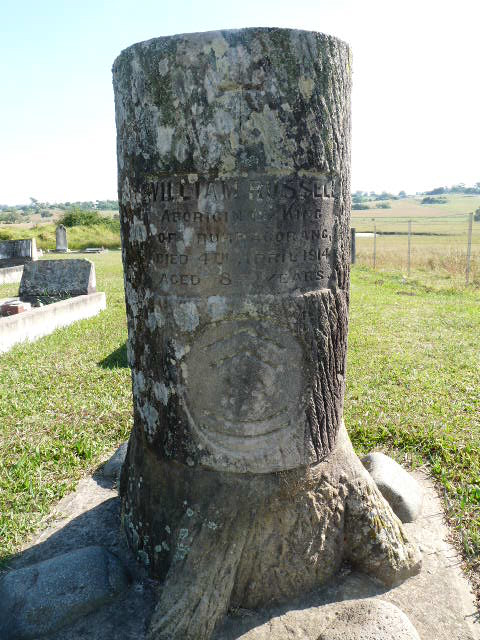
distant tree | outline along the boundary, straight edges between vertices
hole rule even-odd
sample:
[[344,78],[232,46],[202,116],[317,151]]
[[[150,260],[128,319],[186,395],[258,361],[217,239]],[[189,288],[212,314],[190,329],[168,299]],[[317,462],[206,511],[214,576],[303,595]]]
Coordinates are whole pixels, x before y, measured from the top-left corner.
[[362,202],[365,200],[365,196],[361,195],[363,194],[356,193],[354,195],[353,193],[352,200],[354,202]]
[[102,225],[109,228],[114,231],[120,231],[120,227],[119,220],[115,220],[109,217],[102,216],[101,214],[94,210],[83,210],[77,207],[72,207],[66,212],[58,222],[58,224],[62,224],[66,227],[85,226],[91,227],[98,225]]
[[428,196],[423,198],[422,199],[420,203],[421,204],[443,204],[448,202],[448,199],[444,197],[438,197]]
[[6,212],[2,212],[0,215],[0,222],[8,224],[13,224],[17,222],[21,219],[17,211],[6,211]]
[[116,200],[97,200],[96,203],[96,208],[99,210],[118,210],[118,201]]
[[391,204],[388,202],[377,202],[375,206],[376,209],[389,209],[391,208]]
[[30,197],[31,204],[29,208],[37,213],[38,213],[43,209],[47,208],[49,206],[49,202],[41,202],[37,199],[32,197]]
[[103,223],[105,219],[96,211],[92,211],[84,210],[78,207],[71,207],[62,217],[59,223],[63,224],[65,227],[84,226],[94,226]]
[[407,196],[405,191],[404,190],[400,190],[402,191],[399,191],[398,196],[400,198],[406,198]]
[[357,202],[355,202],[352,206],[352,210],[366,210],[370,209],[369,205],[365,203]]
[[474,221],[480,222],[480,206],[479,209],[478,207],[474,213]]
[[398,199],[398,196],[394,196],[394,195],[385,191],[378,195],[376,195],[374,199],[377,201],[381,201],[390,200],[394,199],[394,200]]

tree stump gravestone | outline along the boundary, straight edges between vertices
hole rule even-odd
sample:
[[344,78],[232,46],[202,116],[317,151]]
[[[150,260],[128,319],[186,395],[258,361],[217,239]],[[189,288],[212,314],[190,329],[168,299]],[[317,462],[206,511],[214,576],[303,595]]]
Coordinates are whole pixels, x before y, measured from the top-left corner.
[[124,526],[130,545],[163,583],[149,637],[206,640],[229,607],[253,607],[294,597],[330,579],[344,559],[390,585],[419,571],[418,549],[408,542],[400,524],[355,455],[342,422],[348,320],[350,175],[350,54],[347,44],[327,35],[292,30],[260,28],[159,38],[127,48],[114,63],[120,204],[128,327],[128,351],[133,380],[135,422],[121,479]]

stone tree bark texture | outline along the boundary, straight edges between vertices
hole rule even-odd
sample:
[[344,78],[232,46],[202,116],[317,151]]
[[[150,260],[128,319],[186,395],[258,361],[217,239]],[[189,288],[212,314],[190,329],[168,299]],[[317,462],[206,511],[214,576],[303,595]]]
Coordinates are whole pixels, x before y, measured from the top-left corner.
[[295,597],[330,579],[344,559],[390,585],[418,571],[420,561],[417,549],[407,540],[399,522],[356,457],[342,422],[348,318],[350,175],[350,53],[347,44],[324,34],[283,29],[258,28],[158,38],[126,48],[114,63],[120,209],[128,327],[128,351],[133,380],[135,422],[121,479],[124,526],[130,545],[163,583],[149,633],[151,639],[207,639],[230,606],[250,608]]

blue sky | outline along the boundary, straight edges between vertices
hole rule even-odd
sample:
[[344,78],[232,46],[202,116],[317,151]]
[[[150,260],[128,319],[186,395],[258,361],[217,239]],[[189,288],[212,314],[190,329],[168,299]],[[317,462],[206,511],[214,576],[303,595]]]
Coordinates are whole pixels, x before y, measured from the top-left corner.
[[111,68],[114,59],[122,49],[137,41],[175,33],[250,26],[278,26],[319,30],[342,38],[352,45],[354,66],[352,189],[415,191],[463,181],[469,184],[480,180],[480,47],[478,37],[480,2],[476,0],[324,0],[213,2],[133,0],[75,0],[0,1],[1,42],[0,47],[0,203],[14,204],[28,201],[29,197],[52,201],[116,198],[115,128]]

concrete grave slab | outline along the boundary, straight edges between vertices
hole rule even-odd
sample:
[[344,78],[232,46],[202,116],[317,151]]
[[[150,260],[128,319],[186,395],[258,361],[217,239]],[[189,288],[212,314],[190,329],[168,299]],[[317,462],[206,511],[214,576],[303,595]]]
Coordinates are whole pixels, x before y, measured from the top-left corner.
[[9,267],[0,268],[0,285],[5,284],[10,284],[20,282],[22,277],[24,267],[22,263],[22,265],[18,265]]
[[56,260],[33,262],[25,265],[19,290],[20,298],[19,302],[31,303],[35,308],[14,316],[0,318],[0,353],[6,352],[19,342],[32,341],[52,333],[55,329],[67,326],[78,320],[90,318],[106,308],[106,293],[96,292],[95,265],[86,259],[74,259],[72,260]]
[[106,308],[106,300],[105,293],[99,292],[94,294],[73,297],[27,311],[18,315],[0,318],[0,354],[9,351],[15,344],[26,341],[33,341],[50,334],[58,328],[66,327],[76,321],[92,317],[96,315]]
[[0,242],[0,268],[22,265],[31,261],[36,261],[38,257],[35,238],[29,239],[12,240]]

